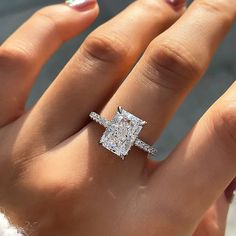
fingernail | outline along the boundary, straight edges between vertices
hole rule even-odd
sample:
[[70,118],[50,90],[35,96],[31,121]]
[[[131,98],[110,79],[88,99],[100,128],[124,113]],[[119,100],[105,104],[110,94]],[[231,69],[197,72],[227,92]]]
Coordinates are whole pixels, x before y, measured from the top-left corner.
[[227,188],[225,191],[225,195],[228,202],[231,203],[232,203],[234,197],[236,193],[236,177]]
[[66,0],[66,2],[65,3],[71,7],[77,10],[82,11],[91,9],[97,2],[96,0]]
[[179,10],[185,6],[186,2],[185,0],[166,0],[167,3],[171,5],[171,6],[177,10]]

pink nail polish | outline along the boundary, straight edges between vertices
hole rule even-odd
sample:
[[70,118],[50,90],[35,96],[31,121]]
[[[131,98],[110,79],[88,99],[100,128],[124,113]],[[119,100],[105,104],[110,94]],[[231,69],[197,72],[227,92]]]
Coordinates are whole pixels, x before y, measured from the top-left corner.
[[227,200],[228,200],[229,203],[231,203],[235,194],[236,188],[236,177],[227,188],[225,191],[225,195]]
[[69,6],[77,10],[82,11],[88,10],[94,7],[97,2],[96,0],[66,0],[65,4],[66,3]]
[[186,3],[186,1],[184,0],[166,0],[167,3],[171,5],[171,6],[177,10],[180,10]]

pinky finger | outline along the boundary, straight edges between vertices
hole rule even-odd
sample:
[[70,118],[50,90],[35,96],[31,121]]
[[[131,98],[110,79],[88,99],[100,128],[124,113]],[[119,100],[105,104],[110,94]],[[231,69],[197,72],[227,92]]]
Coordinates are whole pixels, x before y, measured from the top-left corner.
[[[167,161],[154,172],[150,184],[150,190],[156,197],[160,196],[157,184],[162,184],[161,192],[174,193],[168,198],[168,202],[163,202],[162,205],[168,204],[168,207],[172,209],[172,214],[179,217],[177,219],[187,225],[180,228],[189,231],[187,233],[193,233],[195,226],[199,224],[202,218],[205,213],[219,197],[236,176],[236,83],[234,83],[230,89],[214,104],[200,120],[193,129],[171,155]],[[186,231],[181,234],[186,236]]]
[[229,203],[226,198],[224,194],[222,194],[217,200],[207,211],[204,215],[193,236],[201,236],[205,235],[210,236],[225,236],[226,227],[228,211],[229,211]]
[[229,211],[230,203],[232,203],[234,195],[234,193],[236,189],[236,179],[234,179],[231,183],[226,189],[225,191],[217,200],[207,211],[204,215],[193,236],[200,236],[204,235],[213,236],[224,236],[226,232],[227,220]]

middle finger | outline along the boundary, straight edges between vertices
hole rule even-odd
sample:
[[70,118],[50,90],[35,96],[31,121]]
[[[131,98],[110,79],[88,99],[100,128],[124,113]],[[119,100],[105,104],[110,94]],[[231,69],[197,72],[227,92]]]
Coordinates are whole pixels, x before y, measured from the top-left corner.
[[[160,33],[175,21],[181,14],[181,10],[170,5],[164,0],[141,0],[135,2],[113,19],[100,27],[87,38],[85,42],[41,99],[36,106],[30,113],[29,118],[25,124],[26,132],[30,131],[39,137],[43,137],[43,146],[53,146],[69,137],[81,129],[88,119],[88,115],[92,110],[96,110],[102,107],[129,71],[132,66],[153,38]],[[35,138],[31,137],[30,142]]]

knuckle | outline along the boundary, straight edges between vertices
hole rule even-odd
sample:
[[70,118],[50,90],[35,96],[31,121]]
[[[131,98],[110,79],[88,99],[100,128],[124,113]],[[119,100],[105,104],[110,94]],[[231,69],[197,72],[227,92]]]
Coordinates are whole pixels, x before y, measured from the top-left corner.
[[187,48],[177,42],[172,42],[168,42],[162,43],[155,42],[151,43],[147,51],[147,55],[145,55],[145,59],[146,63],[148,69],[145,70],[146,76],[148,79],[160,86],[176,90],[188,86],[195,79],[199,78],[203,72],[204,69],[201,65],[193,56]]
[[218,12],[216,13],[220,12],[218,13],[222,12],[223,6],[226,5],[222,2],[226,0],[221,1],[223,0],[219,0],[213,1],[214,2],[203,0],[201,0],[198,2],[199,6],[200,6],[205,9],[211,12]]
[[213,113],[212,115],[213,119],[214,129],[216,132],[217,137],[219,138],[222,143],[226,145],[231,147],[236,148],[236,101],[228,101],[226,100],[221,103],[216,109],[213,109]]
[[233,3],[229,0],[230,1],[220,0],[212,1],[200,0],[198,3],[199,6],[206,11],[216,15],[222,18],[223,22],[228,25],[231,24],[235,16],[235,14],[231,14],[232,12],[232,5],[236,3]]
[[66,35],[64,32],[63,28],[62,19],[58,17],[54,14],[52,14],[52,11],[50,7],[45,7],[34,13],[33,18],[36,18],[41,21],[44,22],[44,27],[48,27],[53,33],[55,35],[55,39],[59,40],[60,42],[64,42],[66,39]]
[[125,45],[125,43],[116,36],[109,36],[111,37],[103,36],[99,36],[91,34],[87,39],[86,39],[82,47],[82,51],[84,52],[84,55],[90,59],[108,63],[114,63],[119,62],[126,59],[127,56],[129,52],[129,48]]
[[22,48],[14,46],[10,47],[4,47],[0,48],[0,62],[1,72],[9,71],[7,72],[12,73],[23,71],[27,71],[24,69],[26,69],[30,68],[31,64],[31,59],[30,55],[27,51]]

